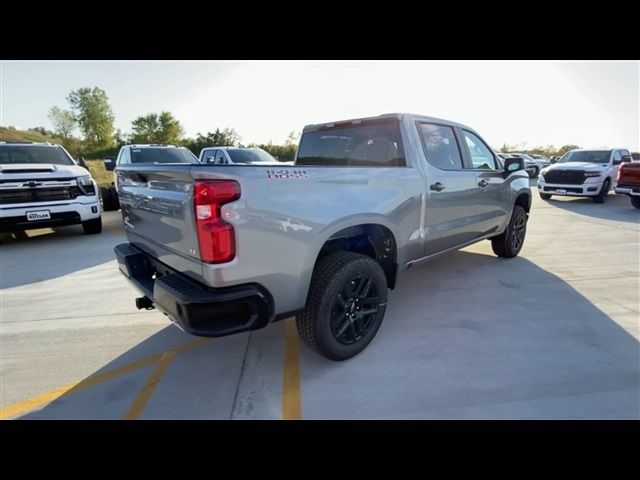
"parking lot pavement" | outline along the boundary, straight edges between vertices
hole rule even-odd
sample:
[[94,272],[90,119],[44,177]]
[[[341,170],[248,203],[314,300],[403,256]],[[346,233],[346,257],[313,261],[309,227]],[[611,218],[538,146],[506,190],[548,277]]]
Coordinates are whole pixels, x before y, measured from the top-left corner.
[[535,194],[525,245],[519,258],[508,260],[495,258],[487,241],[404,272],[391,295],[386,317],[376,338],[362,354],[341,364],[325,360],[298,343],[291,320],[275,323],[260,331],[217,339],[201,339],[182,333],[156,311],[137,311],[133,301],[137,295],[120,274],[113,257],[113,246],[125,240],[118,211],[104,213],[105,229],[101,235],[83,235],[80,226],[30,232],[28,238],[1,237],[0,379],[1,418],[53,418],[210,418],[214,419],[301,418],[640,418],[639,278],[640,266],[640,214],[625,197],[612,196],[605,205],[594,205],[590,200],[562,198],[544,202]]

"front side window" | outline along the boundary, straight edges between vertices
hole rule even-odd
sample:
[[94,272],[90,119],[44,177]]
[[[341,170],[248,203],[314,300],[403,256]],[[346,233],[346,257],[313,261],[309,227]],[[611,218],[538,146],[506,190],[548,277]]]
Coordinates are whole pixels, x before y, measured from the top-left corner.
[[0,145],[0,164],[44,164],[67,165],[74,165],[73,160],[67,155],[63,149],[57,146],[40,146],[18,145]]
[[618,161],[619,163],[621,160],[621,153],[619,150],[615,150],[613,153],[613,158],[612,158],[614,162]]
[[316,131],[310,131],[303,133],[298,150],[296,165],[317,165],[367,167],[382,167],[405,166],[405,161],[399,123],[397,119],[386,119],[384,120],[366,121],[356,124],[342,124],[338,123],[334,126],[322,127]]
[[225,164],[227,163],[227,160],[223,150],[217,150],[215,156],[215,158],[214,163],[218,165]]
[[201,155],[202,155],[202,159],[203,163],[214,163],[215,161],[215,156],[217,152],[217,150],[213,149],[207,149],[209,150],[204,150]]
[[438,168],[445,170],[455,170],[462,169],[462,162],[459,147],[452,127],[434,124],[424,123],[420,123],[419,129],[428,162]]
[[472,169],[496,170],[496,165],[495,160],[491,151],[478,136],[470,132],[464,130],[462,131],[472,164]]
[[118,165],[126,165],[131,163],[130,154],[129,148],[123,148],[121,152],[120,158],[117,162]]

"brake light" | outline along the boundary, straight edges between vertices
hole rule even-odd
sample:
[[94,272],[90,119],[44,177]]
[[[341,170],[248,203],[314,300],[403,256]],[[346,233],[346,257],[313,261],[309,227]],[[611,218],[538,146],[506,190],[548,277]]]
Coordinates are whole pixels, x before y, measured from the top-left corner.
[[222,219],[220,210],[222,205],[231,202],[240,198],[241,192],[239,183],[231,180],[218,180],[206,181],[196,180],[194,190],[194,198],[196,221],[201,261],[208,263],[221,263],[231,261],[235,256],[235,236],[233,226]]

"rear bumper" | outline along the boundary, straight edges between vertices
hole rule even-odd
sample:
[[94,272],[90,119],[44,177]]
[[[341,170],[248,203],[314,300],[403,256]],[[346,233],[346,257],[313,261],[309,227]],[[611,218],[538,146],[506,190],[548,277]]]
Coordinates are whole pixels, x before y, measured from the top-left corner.
[[631,196],[640,196],[640,186],[639,186],[618,185],[615,189],[615,193],[618,194],[626,195]]
[[[87,197],[90,200],[86,203],[75,202],[59,203],[44,203],[40,204],[36,203],[29,205],[22,204],[17,206],[7,205],[0,209],[0,231],[24,230],[29,229],[78,224],[82,222],[100,217],[101,213],[101,206],[97,196]],[[26,216],[27,212],[39,211],[45,210],[50,212],[51,218],[46,220],[28,221]]]
[[127,242],[114,248],[121,273],[145,296],[149,298],[158,309],[164,313],[181,329],[193,335],[211,337],[218,337],[261,328],[267,324],[273,316],[271,296],[260,284],[248,284],[225,288],[213,289],[176,271],[139,250]]

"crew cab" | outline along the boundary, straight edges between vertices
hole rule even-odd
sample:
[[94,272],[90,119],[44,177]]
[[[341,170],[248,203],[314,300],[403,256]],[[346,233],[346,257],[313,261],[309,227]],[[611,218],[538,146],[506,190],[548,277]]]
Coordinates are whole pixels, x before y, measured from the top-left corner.
[[77,163],[62,146],[49,143],[19,142],[0,142],[0,231],[15,231],[75,224],[81,224],[86,234],[99,234],[102,230],[100,201],[96,183],[87,169]]
[[216,147],[207,147],[202,149],[199,157],[199,161],[204,164],[227,165],[280,165],[284,164],[264,150],[259,148],[249,147],[218,146]]
[[629,196],[633,206],[640,209],[640,161],[634,161],[632,162],[626,162],[622,163],[619,169],[615,193]]
[[591,197],[594,203],[604,203],[610,190],[617,178],[619,166],[624,162],[631,162],[631,156],[627,149],[576,149],[568,152],[564,155],[554,164],[541,171],[538,180],[537,186],[540,196],[544,200],[549,200],[553,195]]
[[[174,145],[164,144],[132,144],[122,146],[115,161],[110,157],[104,159],[105,170],[111,171],[115,171],[117,165],[124,165],[150,163],[179,163],[196,164],[199,162],[197,157],[187,148]],[[114,172],[114,177],[113,188],[108,191],[106,197],[107,210],[117,210],[119,207],[119,197],[117,189],[117,174]]]
[[388,288],[395,288],[398,273],[437,256],[488,238],[497,257],[514,258],[523,246],[531,200],[529,181],[520,158],[501,160],[476,131],[460,123],[412,114],[388,114],[379,116],[311,125],[304,127],[293,166],[231,165],[221,169],[215,165],[130,164],[116,167],[122,212],[128,242],[114,247],[120,270],[143,296],[136,300],[137,308],[159,308],[180,328],[194,335],[217,337],[260,328],[273,321],[295,315],[299,335],[308,346],[331,360],[344,360],[361,352],[375,336],[386,312]]

